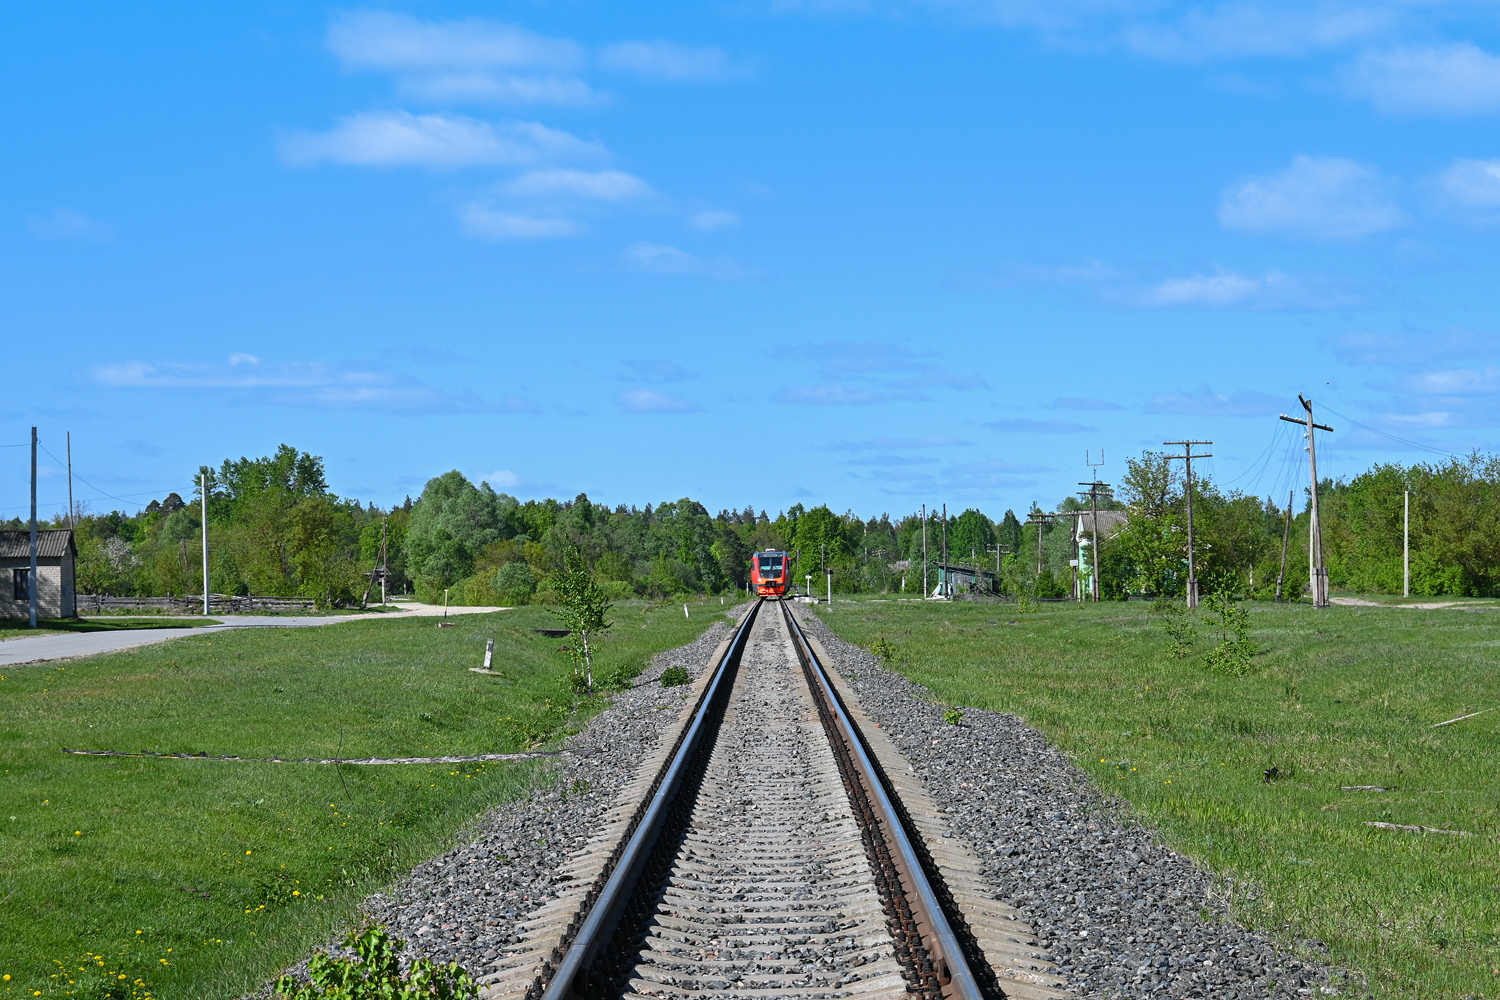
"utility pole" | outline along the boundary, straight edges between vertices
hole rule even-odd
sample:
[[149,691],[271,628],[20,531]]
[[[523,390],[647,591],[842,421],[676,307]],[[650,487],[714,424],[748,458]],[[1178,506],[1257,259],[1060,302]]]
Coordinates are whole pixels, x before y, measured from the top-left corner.
[[927,516],[924,502],[922,506],[922,523],[923,583],[923,589],[924,601],[928,596],[928,573],[929,565],[927,531]]
[[29,548],[30,557],[28,579],[29,626],[33,629],[37,628],[38,606],[37,585],[38,565],[37,501],[36,497],[37,479],[37,450],[38,444],[37,429],[34,425],[31,429],[31,494]]
[[1098,521],[1098,512],[1097,501],[1100,492],[1109,490],[1110,485],[1096,480],[1092,482],[1078,484],[1090,487],[1087,492],[1080,491],[1080,495],[1086,495],[1090,498],[1092,517],[1092,532],[1091,549],[1092,567],[1091,586],[1092,600],[1097,603],[1101,600],[1101,586],[1099,576],[1099,559],[1098,554],[1101,533]]
[[1167,456],[1170,461],[1180,457],[1185,461],[1188,532],[1188,583],[1187,604],[1188,608],[1197,608],[1199,604],[1198,586],[1195,569],[1192,500],[1192,479],[1191,463],[1194,458],[1212,457],[1212,453],[1193,454],[1193,445],[1212,445],[1212,441],[1189,441],[1163,441],[1164,446],[1183,446],[1185,450],[1184,456]]
[[1410,592],[1409,541],[1409,500],[1410,490],[1404,491],[1403,544],[1403,597],[1410,597]]
[[1292,508],[1294,492],[1290,489],[1285,522],[1283,547],[1280,570],[1276,584],[1275,601],[1280,602],[1282,598],[1282,591],[1285,574],[1286,560],[1288,551],[1290,527],[1292,518]]
[[210,613],[209,569],[208,548],[208,517],[206,472],[200,472],[201,505],[202,517],[202,564],[203,586],[203,613],[206,618]]
[[1039,580],[1043,567],[1043,532],[1044,526],[1050,524],[1062,515],[1038,511],[1028,515],[1027,524],[1036,523],[1038,530],[1037,576]]
[[1333,432],[1333,428],[1314,422],[1312,401],[1299,394],[1298,398],[1305,411],[1305,420],[1280,415],[1280,420],[1303,425],[1306,433],[1310,467],[1311,494],[1310,549],[1310,581],[1315,609],[1329,607],[1327,573],[1323,560],[1314,429]]
[[947,526],[946,503],[942,507],[942,565],[940,569],[940,576],[943,588],[943,595],[945,599],[951,597],[950,582],[947,566],[949,561],[946,531]]
[[387,605],[387,587],[388,565],[387,536],[388,515],[382,521],[381,562],[382,606]]
[[74,502],[73,497],[71,467],[71,434],[69,430],[66,437],[67,453],[66,451],[68,482],[69,508],[68,523],[70,530],[76,528]]

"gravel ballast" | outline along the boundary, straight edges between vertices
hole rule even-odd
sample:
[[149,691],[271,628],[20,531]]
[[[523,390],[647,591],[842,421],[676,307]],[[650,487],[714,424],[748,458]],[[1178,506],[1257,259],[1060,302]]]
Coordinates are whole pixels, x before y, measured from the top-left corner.
[[809,614],[804,627],[821,642],[867,712],[909,758],[958,836],[973,848],[992,887],[1024,914],[1078,995],[1093,997],[1167,996],[1253,998],[1343,994],[1344,990],[1326,969],[1280,951],[1265,935],[1237,926],[1230,918],[1213,876],[1155,841],[1152,835],[1091,786],[1089,778],[1035,730],[1013,715],[966,708],[960,725],[949,725],[927,689],[885,669],[874,655],[835,636],[819,618]]
[[568,752],[558,759],[556,780],[548,787],[491,811],[470,834],[475,839],[417,867],[405,880],[388,893],[369,897],[363,911],[407,943],[403,961],[426,957],[442,963],[456,961],[477,978],[518,939],[515,926],[551,899],[559,868],[599,825],[607,808],[686,703],[692,686],[661,687],[661,673],[672,666],[682,666],[695,681],[709,666],[714,649],[733,632],[731,626],[720,621],[691,644],[661,654],[582,731],[564,741]]

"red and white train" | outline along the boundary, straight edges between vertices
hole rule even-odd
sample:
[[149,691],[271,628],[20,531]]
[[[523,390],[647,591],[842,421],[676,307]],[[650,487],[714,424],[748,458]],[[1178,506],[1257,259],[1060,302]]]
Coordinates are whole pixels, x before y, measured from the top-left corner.
[[751,577],[751,584],[755,593],[760,596],[782,596],[787,593],[790,577],[790,558],[785,551],[768,550],[755,553],[752,558]]

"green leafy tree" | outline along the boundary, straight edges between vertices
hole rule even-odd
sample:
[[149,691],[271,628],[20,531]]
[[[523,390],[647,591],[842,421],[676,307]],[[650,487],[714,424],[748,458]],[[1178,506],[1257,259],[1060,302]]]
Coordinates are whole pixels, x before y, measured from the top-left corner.
[[595,580],[577,553],[569,553],[567,568],[554,579],[553,585],[558,597],[558,605],[552,610],[553,614],[577,639],[569,648],[576,666],[581,663],[583,668],[584,688],[591,695],[594,688],[592,664],[593,646],[613,624],[607,618],[612,603]]

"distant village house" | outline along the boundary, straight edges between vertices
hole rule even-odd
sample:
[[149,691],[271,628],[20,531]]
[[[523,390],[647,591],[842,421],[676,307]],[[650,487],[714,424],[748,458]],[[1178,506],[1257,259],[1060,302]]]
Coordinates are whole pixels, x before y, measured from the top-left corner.
[[[38,549],[38,616],[50,618],[74,617],[76,613],[75,574],[76,550],[72,531],[68,529],[46,529],[37,531]],[[29,613],[30,530],[0,530],[0,618],[25,618]]]

